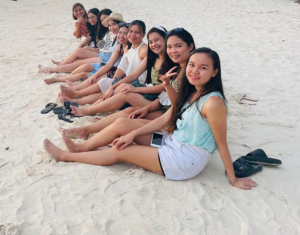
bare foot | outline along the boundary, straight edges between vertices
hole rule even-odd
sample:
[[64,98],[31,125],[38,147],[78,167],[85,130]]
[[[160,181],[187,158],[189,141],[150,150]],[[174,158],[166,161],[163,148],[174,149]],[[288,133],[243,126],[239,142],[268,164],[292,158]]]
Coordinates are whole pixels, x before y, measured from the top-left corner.
[[39,72],[44,73],[52,73],[51,68],[49,67],[45,67],[41,65],[38,65]]
[[66,101],[76,102],[76,100],[71,99],[65,96],[64,94],[60,93],[59,94],[59,100],[63,103]]
[[68,80],[65,80],[68,85],[70,89],[74,90],[74,87],[77,85],[75,83]]
[[56,83],[56,78],[50,78],[48,79],[44,79],[44,82],[49,85],[50,84],[54,83],[55,81]]
[[50,141],[47,139],[45,139],[44,142],[44,148],[48,153],[49,154],[58,162],[60,161],[64,161],[62,157],[62,156],[64,152],[64,151],[60,149],[56,146]]
[[56,61],[52,60],[51,60],[53,64],[58,65],[62,62],[60,62]]
[[72,109],[72,113],[76,116],[82,117],[80,116],[86,116],[90,115],[88,112],[88,108],[78,108],[74,106],[70,105],[71,109]]
[[79,98],[77,97],[76,96],[76,91],[74,91],[71,89],[65,86],[61,85],[60,88],[62,93],[66,96],[70,98]]
[[65,130],[63,130],[62,133],[62,138],[65,144],[71,153],[72,152],[80,152],[79,147],[73,142],[68,138],[65,132]]
[[94,116],[94,122],[97,122],[103,119],[104,118],[96,116],[95,118]]
[[89,134],[86,133],[83,129],[79,128],[65,129],[61,128],[59,129],[62,133],[64,130],[64,132],[68,137],[73,138],[80,138],[86,140],[88,139]]

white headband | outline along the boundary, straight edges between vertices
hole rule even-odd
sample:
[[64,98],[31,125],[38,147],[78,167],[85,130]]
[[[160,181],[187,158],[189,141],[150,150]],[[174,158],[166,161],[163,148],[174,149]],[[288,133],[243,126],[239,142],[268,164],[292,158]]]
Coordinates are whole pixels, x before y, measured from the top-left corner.
[[155,26],[152,28],[155,28],[160,30],[166,33],[168,32],[162,27],[160,26]]

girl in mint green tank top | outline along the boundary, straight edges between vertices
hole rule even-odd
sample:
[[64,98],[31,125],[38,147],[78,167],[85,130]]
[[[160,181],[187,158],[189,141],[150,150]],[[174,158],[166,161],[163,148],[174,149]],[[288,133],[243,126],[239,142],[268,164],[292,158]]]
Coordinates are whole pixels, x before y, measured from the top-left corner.
[[[122,129],[126,128],[127,125],[135,120],[128,119],[119,119],[114,123],[115,127],[107,130],[107,139],[114,129],[119,137],[112,142],[113,148],[97,151],[72,153],[58,149],[49,140],[45,139],[45,149],[58,161],[75,161],[98,165],[111,165],[118,162],[127,162],[144,168],[163,175],[168,179],[175,180],[185,180],[194,177],[203,170],[214,150],[218,148],[220,154],[227,174],[228,180],[234,187],[245,189],[250,189],[256,186],[256,183],[250,179],[242,178],[236,178],[231,158],[226,139],[227,131],[227,108],[222,85],[220,61],[217,53],[209,48],[200,48],[193,51],[188,59],[184,74],[181,79],[181,83],[175,103],[166,113],[151,122],[135,121],[137,128],[129,133],[122,133]],[[153,132],[163,129],[164,127],[168,133],[164,134],[162,147],[158,148],[150,147],[150,141]],[[136,144],[131,146],[133,139]]]
[[211,154],[218,148],[227,173],[228,181],[234,186],[245,189],[249,189],[257,184],[249,179],[240,179],[235,177],[231,156],[228,148],[226,139],[227,129],[227,112],[228,112],[222,85],[220,61],[217,53],[208,48],[200,48],[193,51],[187,63],[185,77],[183,77],[180,89],[178,93],[178,98],[172,109],[171,122],[167,129],[168,132],[171,132],[176,139],[183,144],[201,147]]

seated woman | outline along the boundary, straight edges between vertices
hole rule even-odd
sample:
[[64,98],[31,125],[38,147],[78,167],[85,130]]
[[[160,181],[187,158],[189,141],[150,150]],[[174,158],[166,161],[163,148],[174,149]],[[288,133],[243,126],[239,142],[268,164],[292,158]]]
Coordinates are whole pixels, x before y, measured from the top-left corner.
[[[50,84],[56,82],[63,82],[68,81],[71,86],[75,85],[70,81],[77,81],[88,77],[93,75],[97,78],[104,75],[112,78],[122,57],[124,53],[125,53],[130,49],[131,45],[127,38],[128,28],[129,24],[121,23],[118,33],[116,38],[119,43],[116,47],[112,55],[109,60],[106,64],[102,63],[102,65],[99,63],[94,63],[86,64],[82,65],[76,69],[69,75],[62,75],[47,79],[44,80],[46,84]],[[108,22],[109,26],[115,22],[112,20]],[[77,87],[81,87],[78,84]]]
[[[117,88],[121,91],[123,89],[124,92],[120,92],[111,97],[109,99],[105,99],[101,102],[96,103],[88,107],[80,108],[72,107],[73,113],[77,116],[83,116],[92,115],[96,113],[112,111],[117,110],[123,107],[123,105],[127,103],[134,107],[143,107],[151,103],[151,100],[146,99],[142,94],[136,93],[142,90],[142,88],[124,88],[124,85]],[[171,77],[176,74],[178,78],[182,75],[185,64],[191,51],[195,48],[195,44],[192,36],[189,32],[182,28],[180,31],[175,30],[171,30],[166,36],[167,54],[164,58],[168,60],[172,60],[174,63],[179,64],[177,71],[174,74],[172,69],[167,74],[168,77]],[[132,82],[132,80],[126,81],[127,77],[115,84],[116,85],[121,84],[125,82]],[[155,87],[145,87],[148,91],[155,88]],[[168,85],[165,89],[169,89],[172,86]],[[156,86],[156,87],[163,88],[164,85]],[[169,93],[175,92],[174,90]],[[101,82],[103,79],[99,81]]]
[[73,33],[74,36],[79,39],[79,38],[83,37],[81,36],[88,37],[89,35],[89,31],[87,27],[87,13],[82,4],[78,3],[77,3],[73,5],[72,12],[73,13],[72,15],[74,20],[78,20],[75,23],[75,30]]
[[116,39],[116,35],[119,29],[119,23],[123,22],[124,23],[122,15],[118,13],[111,13],[110,17],[114,22],[109,29],[111,33],[112,37],[109,35],[102,40],[107,40],[107,42],[104,42],[105,47],[104,47],[98,52],[100,53],[89,50],[86,50],[82,48],[78,48],[70,55],[63,61],[53,68],[49,67],[44,67],[40,65],[38,67],[41,72],[49,73],[70,72],[72,71],[81,65],[89,63],[96,63],[100,62],[107,63],[111,56],[118,43]]
[[[61,150],[47,139],[44,140],[44,146],[46,150],[56,161],[79,162],[90,164],[106,166],[121,162],[126,162],[163,175],[168,179],[173,180],[186,180],[197,176],[204,168],[215,150],[218,148],[226,171],[229,183],[236,187],[244,189],[250,189],[256,186],[255,182],[247,178],[236,178],[233,167],[232,161],[226,140],[227,126],[227,107],[222,85],[220,61],[217,53],[208,48],[201,48],[193,51],[187,63],[185,72],[175,105],[160,117],[146,124],[141,120],[121,119],[119,124],[114,128],[110,128],[105,138],[112,140],[113,147],[104,150],[74,153]],[[150,147],[151,136],[153,132],[161,130],[166,127],[168,132],[164,132],[163,144],[160,148]],[[127,128],[129,122],[135,123],[135,129],[132,131]],[[134,141],[136,145],[130,145]]]
[[[99,133],[91,137],[91,139],[86,142],[77,145],[67,139],[67,136],[74,138],[81,138],[87,140],[90,134],[96,133],[102,130],[113,123],[119,118],[142,119],[146,119],[148,122],[155,119],[159,117],[163,114],[170,108],[172,103],[169,99],[168,94],[164,91],[157,99],[148,105],[142,108],[136,107],[130,107],[123,110],[119,112],[114,113],[100,120],[89,125],[78,128],[66,129],[61,129],[64,133],[63,138],[67,145],[69,149],[73,149],[72,151],[80,152],[82,149],[86,150],[90,150],[103,146],[101,141],[98,141],[99,135],[101,139],[104,132]],[[170,92],[171,99],[175,101],[179,87],[180,82],[179,77],[171,81],[171,86],[169,88],[170,81],[170,77],[166,73],[163,77],[164,82],[163,83],[165,87],[169,87],[166,92]],[[92,149],[88,149],[84,146],[90,146],[90,142],[94,142],[96,139],[96,144]]]
[[[129,50],[123,57],[114,76],[122,77],[123,74],[130,74],[120,82],[117,84],[121,84],[123,81],[133,81],[138,80],[142,83],[144,83],[146,79],[146,73],[144,67],[147,65],[141,65],[142,60],[147,63],[147,46],[142,40],[145,34],[145,23],[139,20],[135,20],[130,24],[129,28],[128,39],[132,44],[132,46]],[[74,101],[80,104],[86,104],[85,101],[90,99],[87,97],[96,93],[102,92],[102,89],[108,90],[102,87],[100,82],[94,84],[90,86],[89,84],[95,82],[93,81],[91,82],[92,79],[96,80],[97,77],[93,75],[90,78],[79,85],[82,89],[78,91],[61,85],[61,101],[70,101],[74,98],[84,97],[85,98]],[[136,73],[131,74],[132,73],[136,68]],[[110,81],[113,80],[110,78],[106,78]],[[140,65],[143,68],[138,69]],[[158,62],[163,60],[159,59],[158,58]],[[152,65],[155,61],[151,61]],[[155,92],[160,94],[160,91]],[[160,66],[161,62],[157,65]],[[163,54],[164,49],[162,49]],[[163,88],[158,88],[160,90]],[[164,40],[162,36],[162,40]],[[100,73],[100,69],[98,73]]]
[[110,41],[110,42],[113,41],[114,36],[108,29],[108,25],[105,23],[102,22],[113,12],[109,9],[103,9],[99,12],[98,17],[98,29],[93,36],[93,39],[90,45],[85,45],[83,44],[79,45],[79,48],[83,48],[84,49],[93,51],[97,53],[99,53],[99,50],[101,50],[101,45],[105,44],[105,42]]

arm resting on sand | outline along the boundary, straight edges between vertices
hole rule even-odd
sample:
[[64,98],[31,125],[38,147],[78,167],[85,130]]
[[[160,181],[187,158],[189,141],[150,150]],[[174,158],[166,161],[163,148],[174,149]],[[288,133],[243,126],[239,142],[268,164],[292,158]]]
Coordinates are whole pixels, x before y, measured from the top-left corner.
[[213,96],[208,99],[204,105],[202,109],[202,113],[204,117],[206,117],[208,122],[210,126],[223,163],[227,174],[228,180],[232,186],[244,189],[250,189],[256,186],[256,183],[250,179],[246,178],[236,178],[234,172],[233,165],[230,153],[228,147],[226,139],[227,139],[227,122],[226,118],[227,114],[227,109],[222,98]]

